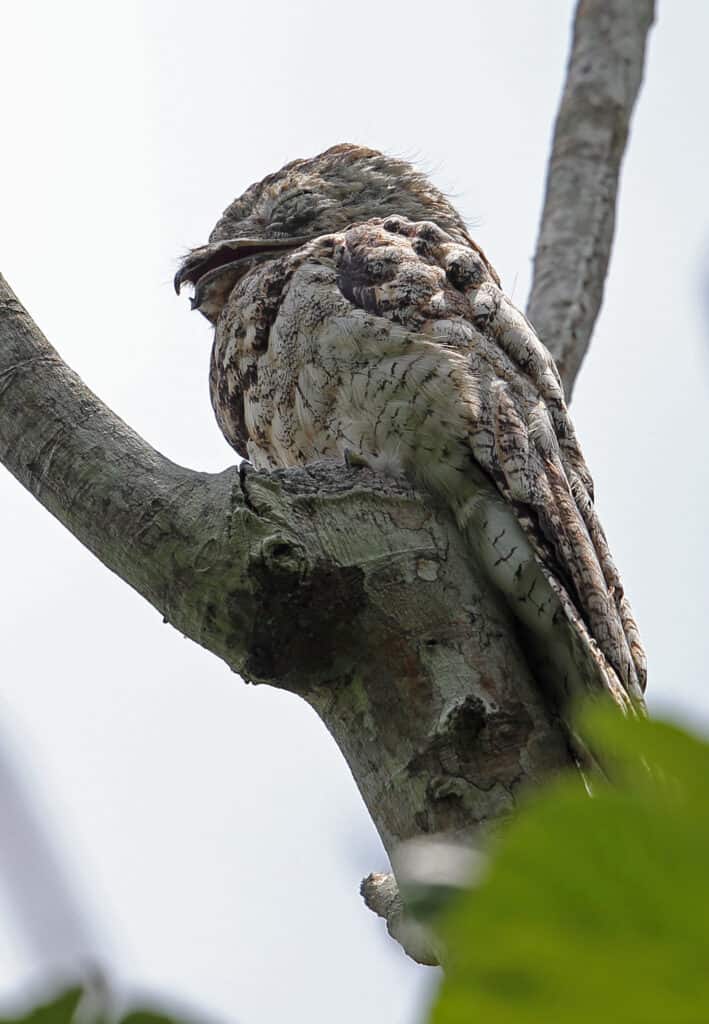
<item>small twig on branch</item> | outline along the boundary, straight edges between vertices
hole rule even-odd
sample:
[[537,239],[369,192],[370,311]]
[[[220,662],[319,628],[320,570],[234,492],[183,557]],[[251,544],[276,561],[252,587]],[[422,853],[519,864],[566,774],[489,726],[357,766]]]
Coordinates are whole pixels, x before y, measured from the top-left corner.
[[409,957],[418,963],[427,966],[439,966],[440,956],[435,947],[435,941],[430,931],[406,913],[396,880],[392,873],[372,873],[362,881],[360,891],[366,906],[385,921],[388,933],[400,944]]
[[628,137],[630,121],[642,80],[647,37],[654,18],[654,0],[580,0],[576,9],[571,53],[556,123],[548,169],[545,199],[534,262],[534,276],[526,314],[557,362],[569,401],[579,367],[587,350],[601,304],[613,239],[620,169]]

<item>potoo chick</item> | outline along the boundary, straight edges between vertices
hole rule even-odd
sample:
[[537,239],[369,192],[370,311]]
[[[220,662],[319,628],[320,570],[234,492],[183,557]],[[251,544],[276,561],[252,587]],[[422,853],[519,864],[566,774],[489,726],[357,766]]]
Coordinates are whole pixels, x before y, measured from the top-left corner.
[[189,282],[194,288],[192,304],[215,325],[210,377],[211,398],[219,426],[237,453],[265,470],[349,457],[382,471],[400,473],[448,505],[479,569],[504,598],[517,621],[534,674],[559,706],[582,693],[608,692],[625,709],[642,709],[646,675],[644,654],[635,623],[594,506],[593,482],[578,443],[554,361],[528,322],[501,290],[499,277],[449,201],[408,163],[356,145],[338,145],[311,159],[298,159],[253,185],[227,208],[205,245],[189,253],[175,277],[176,289]]

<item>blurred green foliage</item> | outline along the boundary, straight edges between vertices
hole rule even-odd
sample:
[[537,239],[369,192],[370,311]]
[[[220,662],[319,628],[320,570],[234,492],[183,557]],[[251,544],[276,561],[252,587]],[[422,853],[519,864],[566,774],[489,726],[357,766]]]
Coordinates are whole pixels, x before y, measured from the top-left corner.
[[95,991],[76,986],[64,991],[50,1001],[34,1008],[20,1016],[0,1018],[0,1024],[186,1024],[155,1010],[133,1009],[119,1019],[105,1007]]
[[72,1024],[76,1019],[76,1012],[83,995],[82,987],[73,987],[63,992],[49,1002],[35,1007],[21,1017],[3,1018],[0,1024]]
[[602,757],[611,781],[592,780],[592,800],[579,777],[568,776],[535,797],[503,831],[481,882],[456,900],[441,918],[440,930],[448,951],[445,976],[430,1016],[430,1024],[592,1024],[707,1024],[709,1020],[709,746],[672,725],[641,719],[627,720],[612,709],[595,707],[581,718],[581,730]]
[[[672,725],[641,719],[625,719],[613,709],[593,707],[582,718],[579,729],[600,756],[608,777],[591,780],[592,797],[578,774],[561,779],[533,798],[502,831],[481,878],[437,914],[437,931],[447,949],[445,975],[428,1022],[436,1024],[708,1024],[709,1013],[709,746]],[[155,1010],[132,1010],[118,1021],[78,986],[21,1016],[0,1019],[0,1024],[176,1024],[178,1020]]]

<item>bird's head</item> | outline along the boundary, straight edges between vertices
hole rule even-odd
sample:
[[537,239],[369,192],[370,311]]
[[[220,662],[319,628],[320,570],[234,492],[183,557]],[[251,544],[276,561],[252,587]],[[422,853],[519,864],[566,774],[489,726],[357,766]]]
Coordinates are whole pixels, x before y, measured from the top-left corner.
[[313,158],[296,160],[251,186],[226,209],[210,236],[209,243],[190,252],[183,261],[175,277],[176,291],[189,282],[194,288],[192,304],[214,323],[236,282],[257,262],[273,258],[314,238],[342,231],[350,225],[377,217],[399,215],[415,221],[432,220],[456,239],[471,243],[464,222],[442,193],[408,163],[371,149],[342,143]]

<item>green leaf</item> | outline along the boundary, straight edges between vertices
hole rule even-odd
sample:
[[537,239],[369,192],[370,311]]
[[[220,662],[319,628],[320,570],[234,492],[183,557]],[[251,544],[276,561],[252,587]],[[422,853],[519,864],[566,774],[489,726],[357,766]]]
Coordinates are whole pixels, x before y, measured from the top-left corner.
[[34,1008],[21,1017],[5,1018],[0,1019],[0,1024],[73,1024],[76,1010],[83,994],[82,987],[74,987],[63,992],[57,997],[53,998],[50,1002]]
[[583,716],[581,730],[608,760],[615,785],[594,781],[592,800],[577,777],[563,779],[526,807],[506,829],[480,888],[466,893],[447,914],[441,928],[449,952],[445,978],[431,1016],[432,1024],[542,1024],[706,1024],[709,1018],[709,746],[671,725],[644,720],[628,720],[607,709],[594,708]]
[[[108,1018],[103,1005],[83,1005],[77,1014],[77,1009],[85,994],[81,987],[74,987],[63,992],[48,1003],[39,1006],[18,1017],[0,1019],[0,1024],[107,1024]],[[138,1008],[130,1011],[115,1024],[187,1024],[185,1022],[156,1010],[151,1010]],[[116,1021],[112,1015],[109,1020]]]
[[180,1024],[175,1018],[166,1016],[157,1012],[146,1010],[134,1010],[122,1019],[120,1024]]

